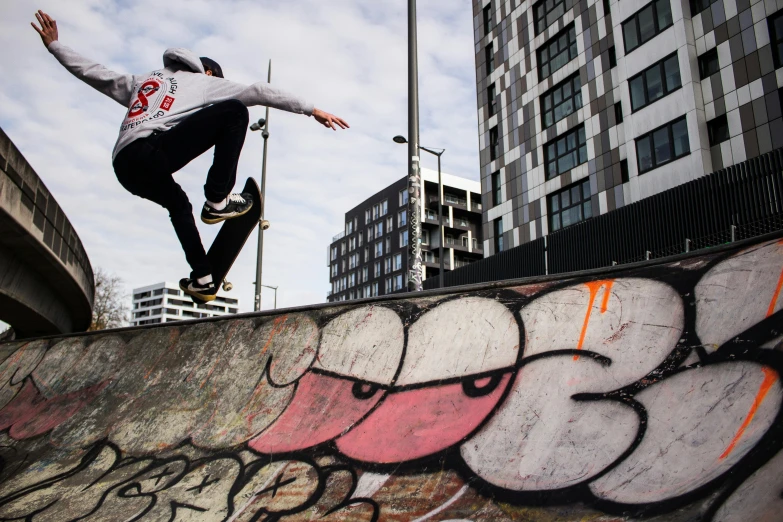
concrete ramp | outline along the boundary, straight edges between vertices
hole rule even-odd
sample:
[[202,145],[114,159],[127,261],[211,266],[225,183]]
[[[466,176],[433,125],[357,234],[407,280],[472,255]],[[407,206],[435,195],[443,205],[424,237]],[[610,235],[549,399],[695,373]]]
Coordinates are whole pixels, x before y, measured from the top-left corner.
[[398,298],[313,307],[231,318],[0,344],[0,519],[44,521],[275,521],[279,520],[424,521],[576,520],[777,521],[783,512],[783,423],[781,419],[783,355],[783,241],[775,237],[653,263]]

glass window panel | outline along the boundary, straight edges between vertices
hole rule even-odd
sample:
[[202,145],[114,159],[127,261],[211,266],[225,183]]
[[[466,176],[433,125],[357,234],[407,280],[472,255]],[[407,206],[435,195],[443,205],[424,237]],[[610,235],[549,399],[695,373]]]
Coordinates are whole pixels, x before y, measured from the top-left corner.
[[559,230],[560,226],[560,216],[559,214],[555,214],[552,218],[552,225],[553,231]]
[[555,150],[555,145],[554,143],[547,146],[547,155],[550,160],[554,159],[556,151]]
[[562,93],[560,89],[558,89],[554,91],[553,96],[553,103],[555,104],[559,104],[562,100]]
[[557,154],[560,155],[564,154],[566,151],[566,140],[564,139],[559,139],[557,142]]
[[566,116],[574,112],[573,102],[573,98],[568,98],[561,106],[561,110],[562,116]]
[[569,32],[569,39],[571,40],[575,40],[576,38],[575,27],[572,27]]
[[570,199],[570,195],[569,191],[564,191],[566,192],[561,193],[561,198],[562,208],[564,208],[569,207],[571,203]]
[[541,58],[542,62],[546,62],[548,59],[548,46],[547,48],[546,46],[542,48],[541,54]]
[[581,80],[580,76],[576,76],[574,79],[574,87],[573,87],[575,92],[580,90],[581,88]]
[[632,109],[636,110],[641,107],[645,104],[644,89],[643,74],[629,81],[630,92],[632,105]]
[[544,125],[547,127],[551,126],[554,122],[553,120],[553,116],[552,112],[546,112],[544,118]]
[[562,173],[569,170],[573,167],[573,159],[572,154],[568,154],[561,157],[558,161],[558,173]]
[[549,163],[548,164],[547,173],[547,177],[550,179],[555,176],[556,176],[557,172],[556,171],[556,163],[557,162],[553,161]]
[[570,189],[572,202],[576,203],[580,201],[580,191],[578,186],[575,186]]
[[623,30],[626,52],[626,53],[636,48],[639,44],[635,21],[636,20],[632,19],[623,25]]
[[580,127],[578,132],[579,142],[581,144],[583,144],[585,141],[585,132],[584,127]]
[[663,89],[660,66],[656,66],[644,72],[646,81],[648,102],[651,102],[663,96]]
[[591,217],[592,217],[592,209],[591,202],[588,201],[583,204],[583,208],[584,218],[587,219]]
[[570,97],[572,93],[571,91],[572,85],[571,87],[571,82],[569,81],[562,87],[562,91],[563,97]]
[[568,45],[568,36],[567,34],[563,34],[558,38],[557,42],[557,46],[559,50],[565,49]]
[[569,50],[570,54],[568,59],[570,60],[578,55],[578,48],[576,42],[575,42],[573,43],[572,43]]
[[582,184],[582,191],[583,199],[586,200],[590,198],[590,185],[589,181]]
[[578,91],[574,97],[574,102],[575,108],[579,108],[582,107],[582,96],[581,91]]
[[575,149],[576,147],[576,134],[572,133],[570,133],[566,136],[567,144],[567,150],[571,151]]
[[687,130],[687,123],[685,119],[683,119],[672,125],[672,134],[674,149],[674,155],[678,157],[689,152],[689,144]]
[[652,136],[655,152],[655,162],[656,166],[671,160],[671,147],[669,141],[668,127],[665,127],[654,132]]
[[544,109],[546,110],[550,110],[552,105],[552,100],[551,96],[546,96],[543,98],[544,104]]
[[774,20],[775,35],[773,35],[773,38],[778,39],[782,36],[783,36],[783,17],[779,17]]
[[675,55],[665,61],[664,65],[666,81],[666,89],[668,93],[681,86],[681,80],[677,55]]
[[580,147],[579,152],[579,164],[583,163],[587,161],[587,155],[586,148],[584,145]]
[[650,142],[649,135],[637,141],[637,154],[640,171],[644,171],[649,170],[652,166],[652,155],[650,146]]
[[660,31],[666,28],[671,25],[673,19],[669,0],[657,0],[656,4],[656,8],[658,21],[658,30]]
[[640,32],[639,37],[640,43],[644,43],[650,39],[655,35],[655,26],[653,9],[652,5],[648,5],[647,7],[641,10],[637,16],[638,17],[639,29]]
[[555,196],[554,197],[550,197],[550,203],[551,211],[556,213],[559,209],[559,197]]
[[563,111],[565,106],[561,105],[555,108],[554,112],[554,116],[557,121],[559,121],[564,115]]
[[549,76],[549,66],[547,65],[543,65],[541,71],[542,77],[546,77]]
[[562,227],[566,227],[572,224],[571,218],[571,214],[569,210],[565,210],[561,215],[562,221]]

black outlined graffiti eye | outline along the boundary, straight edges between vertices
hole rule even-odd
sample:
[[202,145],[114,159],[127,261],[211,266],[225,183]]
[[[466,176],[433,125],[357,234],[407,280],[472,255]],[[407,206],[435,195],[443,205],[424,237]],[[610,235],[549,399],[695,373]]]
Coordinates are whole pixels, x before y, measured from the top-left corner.
[[499,374],[485,377],[474,377],[468,378],[462,381],[463,392],[469,397],[481,397],[490,394],[496,389],[500,382],[502,376]]
[[352,388],[352,392],[355,397],[362,400],[368,399],[375,395],[380,387],[378,384],[365,382],[356,381]]

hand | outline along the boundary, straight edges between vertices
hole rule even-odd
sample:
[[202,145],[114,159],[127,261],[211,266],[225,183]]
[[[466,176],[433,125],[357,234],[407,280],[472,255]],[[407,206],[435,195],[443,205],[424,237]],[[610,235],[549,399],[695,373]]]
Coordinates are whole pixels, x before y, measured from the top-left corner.
[[56,23],[49,15],[40,10],[35,15],[42,28],[40,29],[34,24],[36,23],[31,22],[32,27],[39,33],[44,44],[47,48],[54,41],[58,41],[58,31]]
[[334,126],[336,125],[343,129],[349,128],[348,123],[344,120],[336,116],[316,108],[314,108],[312,114],[316,121],[328,128],[336,131],[338,129]]

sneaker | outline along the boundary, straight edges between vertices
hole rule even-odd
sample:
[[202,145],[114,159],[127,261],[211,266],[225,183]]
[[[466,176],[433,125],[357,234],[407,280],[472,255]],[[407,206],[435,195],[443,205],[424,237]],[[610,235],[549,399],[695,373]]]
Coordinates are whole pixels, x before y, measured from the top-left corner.
[[223,209],[217,210],[205,202],[201,212],[201,219],[204,223],[213,224],[229,219],[241,216],[248,212],[252,207],[253,203],[252,196],[246,192],[241,194],[230,194],[227,199],[227,204]]
[[204,301],[211,301],[216,298],[217,288],[213,281],[206,284],[199,284],[195,279],[187,278],[180,279],[179,285],[180,289],[186,294],[193,296]]

